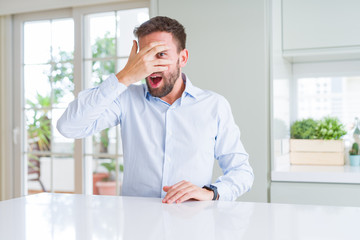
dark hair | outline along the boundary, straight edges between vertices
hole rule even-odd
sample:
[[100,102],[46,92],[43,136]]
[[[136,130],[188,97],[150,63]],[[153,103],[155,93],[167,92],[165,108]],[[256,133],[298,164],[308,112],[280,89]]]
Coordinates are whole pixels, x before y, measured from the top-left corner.
[[169,18],[170,17],[161,16],[157,16],[145,22],[138,27],[134,29],[134,34],[138,39],[154,32],[166,32],[171,33],[174,38],[177,41],[178,51],[179,52],[184,49],[185,49],[186,41],[186,35],[184,27],[177,20]]

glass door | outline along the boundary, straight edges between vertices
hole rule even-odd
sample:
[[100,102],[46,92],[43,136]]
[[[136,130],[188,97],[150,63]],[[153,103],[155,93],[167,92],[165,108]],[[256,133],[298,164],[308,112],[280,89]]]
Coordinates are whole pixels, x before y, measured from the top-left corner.
[[[132,45],[132,40],[134,39],[133,30],[143,22],[149,19],[148,8],[136,8],[117,11],[102,12],[91,14],[87,14],[84,19],[85,26],[84,37],[85,41],[84,43],[85,49],[83,62],[84,66],[85,88],[95,87],[104,81],[110,74],[119,72],[126,64]],[[122,145],[121,140],[120,127],[117,126],[112,128],[104,130],[86,139],[84,156],[85,162],[87,183],[93,182],[92,188],[87,187],[88,191],[92,191],[93,194],[112,195],[119,195],[121,188],[123,165]]]
[[59,192],[74,193],[74,140],[65,138],[57,131],[56,126],[57,121],[67,106],[74,98],[73,92],[74,88],[73,66],[74,50],[74,23],[72,18],[64,18],[62,19],[53,19],[37,21],[26,21],[23,25],[23,41],[24,51],[23,76],[24,96],[22,104],[22,108],[24,119],[24,149],[23,156],[24,164],[25,194],[30,194],[42,192]]

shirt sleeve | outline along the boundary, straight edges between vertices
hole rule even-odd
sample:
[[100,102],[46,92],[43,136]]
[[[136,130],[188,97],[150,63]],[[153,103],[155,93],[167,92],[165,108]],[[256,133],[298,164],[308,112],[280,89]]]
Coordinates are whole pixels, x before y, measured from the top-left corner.
[[97,87],[85,90],[80,92],[77,99],[71,102],[66,110],[57,122],[57,130],[64,136],[70,138],[84,138],[102,130],[119,124],[120,118],[123,113],[119,99],[119,95],[123,93],[127,88],[124,84],[119,83],[115,75],[111,74],[106,80]]
[[218,161],[224,175],[218,178],[213,185],[217,187],[220,196],[219,200],[236,200],[241,195],[250,190],[253,183],[254,177],[253,170],[249,163],[249,156],[242,145],[240,138],[240,131],[233,118],[230,105],[225,98],[223,98],[219,105],[218,126],[218,132],[216,137],[215,150],[215,157]]

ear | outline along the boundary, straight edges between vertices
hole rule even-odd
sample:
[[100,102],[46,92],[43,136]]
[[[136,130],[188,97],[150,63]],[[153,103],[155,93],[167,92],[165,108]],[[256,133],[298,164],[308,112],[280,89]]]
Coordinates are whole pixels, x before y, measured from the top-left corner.
[[179,67],[181,67],[181,68],[186,66],[188,59],[188,50],[186,49],[184,49],[180,52],[179,57],[180,61],[179,62]]

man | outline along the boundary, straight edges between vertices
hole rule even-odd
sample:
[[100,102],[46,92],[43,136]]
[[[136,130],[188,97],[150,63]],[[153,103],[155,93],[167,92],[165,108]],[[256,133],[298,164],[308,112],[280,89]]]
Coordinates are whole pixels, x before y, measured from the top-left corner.
[[[202,90],[192,85],[189,79],[181,70],[186,64],[188,59],[188,51],[185,47],[186,37],[184,27],[175,20],[165,17],[154,17],[133,31],[139,42],[134,41],[127,64],[116,76],[112,74],[109,78],[97,87],[80,92],[78,98],[71,103],[58,122],[57,128],[64,136],[74,138],[83,138],[110,127],[120,124],[123,144],[124,164],[124,173],[122,195],[127,196],[162,197],[164,203],[179,203],[189,199],[202,200],[233,200],[250,189],[253,182],[253,172],[248,161],[248,156],[240,140],[240,132],[234,121],[229,104],[223,97],[210,91]],[[214,158],[218,160],[224,174],[215,183],[211,184]],[[145,78],[147,84],[139,85],[131,85]]]

